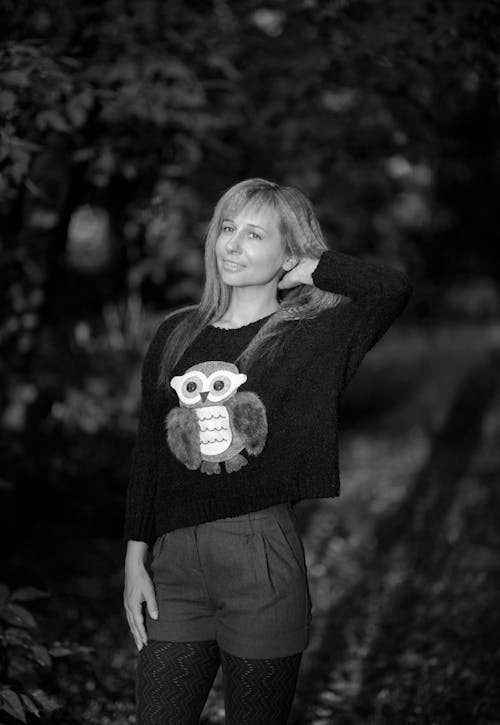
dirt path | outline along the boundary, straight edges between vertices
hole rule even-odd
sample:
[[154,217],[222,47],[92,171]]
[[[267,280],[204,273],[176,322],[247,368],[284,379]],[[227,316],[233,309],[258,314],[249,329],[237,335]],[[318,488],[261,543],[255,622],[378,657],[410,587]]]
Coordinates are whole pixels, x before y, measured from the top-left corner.
[[498,486],[500,474],[500,399],[498,392],[500,377],[500,357],[493,353],[472,367],[458,388],[441,430],[433,439],[427,458],[402,499],[378,518],[372,532],[365,526],[356,544],[358,567],[351,572],[352,581],[344,581],[333,559],[342,557],[341,547],[332,547],[331,530],[312,565],[313,584],[318,571],[342,591],[327,609],[319,612],[315,642],[306,655],[291,723],[354,725],[392,723],[487,724],[500,723],[500,614],[499,610],[500,554],[500,492]]

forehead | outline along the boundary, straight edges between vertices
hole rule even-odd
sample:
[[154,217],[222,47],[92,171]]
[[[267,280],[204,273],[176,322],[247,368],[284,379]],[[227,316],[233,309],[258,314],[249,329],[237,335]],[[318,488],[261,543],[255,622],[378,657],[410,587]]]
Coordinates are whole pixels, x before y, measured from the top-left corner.
[[268,229],[278,228],[280,219],[277,211],[270,204],[262,204],[249,202],[240,208],[236,207],[229,207],[224,213],[223,218],[229,218],[240,224],[253,224]]

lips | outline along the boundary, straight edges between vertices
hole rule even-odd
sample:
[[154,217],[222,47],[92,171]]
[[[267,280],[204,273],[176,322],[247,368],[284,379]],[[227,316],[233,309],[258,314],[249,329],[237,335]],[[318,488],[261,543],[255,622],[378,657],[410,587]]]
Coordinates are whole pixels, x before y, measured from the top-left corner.
[[245,266],[241,264],[229,259],[223,259],[223,263],[226,268],[231,269],[239,269],[244,267]]

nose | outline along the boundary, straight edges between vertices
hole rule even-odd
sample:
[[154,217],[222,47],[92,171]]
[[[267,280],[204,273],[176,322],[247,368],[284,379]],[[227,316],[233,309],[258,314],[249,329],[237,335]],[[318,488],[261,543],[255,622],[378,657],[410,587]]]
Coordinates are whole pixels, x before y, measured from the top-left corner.
[[226,248],[228,252],[236,253],[240,253],[240,233],[235,231],[231,236],[230,234],[226,240]]

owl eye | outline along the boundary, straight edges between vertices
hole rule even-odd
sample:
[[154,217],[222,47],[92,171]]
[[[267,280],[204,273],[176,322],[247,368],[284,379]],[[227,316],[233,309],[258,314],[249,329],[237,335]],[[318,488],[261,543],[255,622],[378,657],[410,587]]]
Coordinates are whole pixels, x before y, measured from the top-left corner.
[[224,387],[224,383],[222,380],[218,380],[214,382],[213,386],[214,390],[219,391],[223,389]]
[[191,381],[186,384],[186,391],[190,393],[194,392],[197,388],[197,387],[196,383]]

